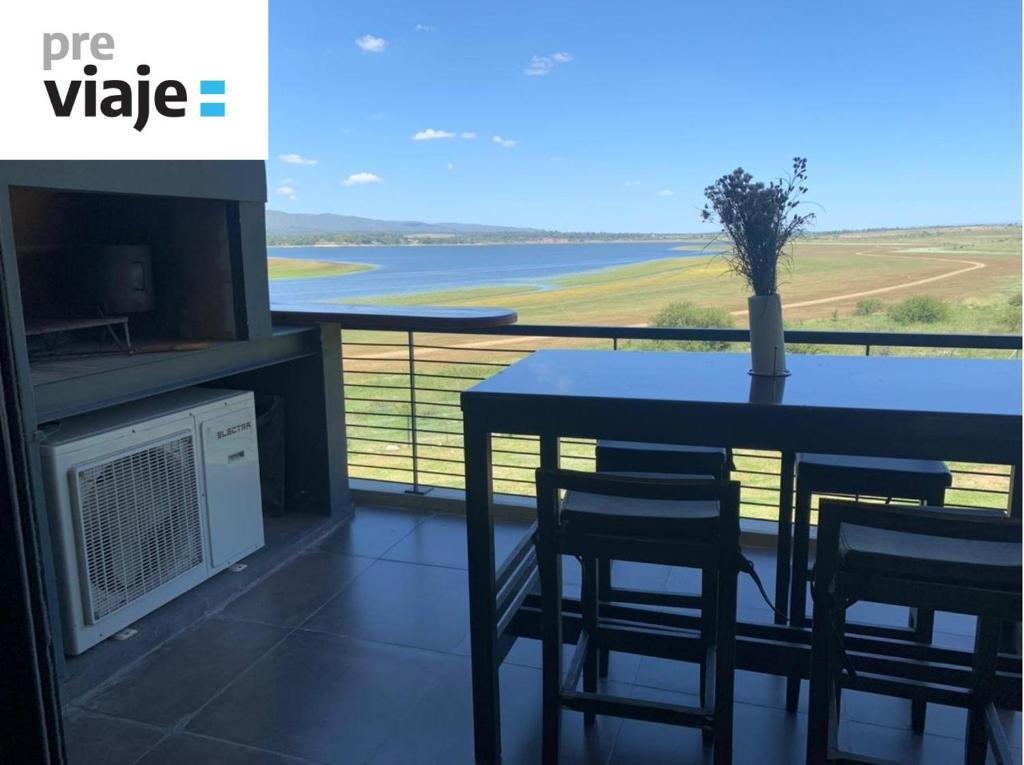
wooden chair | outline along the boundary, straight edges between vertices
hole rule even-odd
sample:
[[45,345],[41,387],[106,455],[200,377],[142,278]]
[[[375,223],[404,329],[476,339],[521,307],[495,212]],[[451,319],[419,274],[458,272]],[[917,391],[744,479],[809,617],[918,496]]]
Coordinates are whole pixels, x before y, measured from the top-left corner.
[[[731,450],[723,447],[707,447],[684,445],[621,441],[602,439],[597,442],[595,453],[597,473],[629,472],[674,474],[728,481],[733,464]],[[612,561],[599,558],[598,563],[598,592],[601,603],[614,602],[640,604],[649,603],[651,593],[629,588],[616,588],[613,582]],[[713,596],[716,586],[712,571],[702,576],[702,594],[690,596],[689,604],[699,608],[700,601]],[[599,671],[602,678],[607,677],[610,659],[608,650],[600,650],[599,655]],[[701,685],[703,689],[705,678],[702,670]]]
[[[812,495],[831,494],[907,499],[934,507],[944,506],[945,490],[951,485],[952,477],[948,467],[942,461],[902,459],[801,453],[796,456],[796,492],[792,566],[789,603],[790,625],[803,626],[807,624],[806,605],[811,507]],[[911,609],[907,629],[849,623],[847,629],[857,633],[911,640],[926,644],[931,643],[934,626],[934,611]],[[926,708],[924,702],[914,701],[911,709],[912,727],[917,732],[924,731]],[[797,710],[801,680],[792,676],[787,683],[787,710]]]
[[[598,474],[542,469],[537,471],[538,525],[536,546],[541,588],[543,660],[543,764],[552,765],[558,762],[562,706],[583,712],[585,724],[591,724],[598,713],[705,729],[713,745],[715,765],[732,762],[737,576],[741,558],[739,546],[739,487],[738,483],[643,474]],[[698,568],[717,575],[713,601],[704,604],[701,634],[692,639],[701,663],[709,666],[700,707],[689,707],[613,696],[598,692],[598,650],[608,648],[607,629],[602,619],[597,584],[597,561],[604,559]],[[579,557],[583,573],[581,589],[582,629],[565,677],[562,668],[562,554]],[[662,604],[674,604],[670,595],[662,594]],[[692,660],[693,652],[679,658]],[[582,674],[582,691],[576,689]]]
[[[837,751],[839,687],[906,696],[911,699],[963,706],[968,709],[965,762],[969,765],[984,763],[990,743],[996,763],[1012,763],[1010,749],[993,703],[1001,622],[1021,620],[1021,520],[980,514],[974,511],[933,508],[896,508],[837,501],[823,501],[820,508],[817,556],[814,575],[814,605],[807,754],[808,765],[830,762],[879,762]],[[966,690],[870,672],[841,675],[840,665],[856,672],[856,661],[843,655],[841,644],[847,607],[858,599],[974,615],[978,617],[973,668]]]

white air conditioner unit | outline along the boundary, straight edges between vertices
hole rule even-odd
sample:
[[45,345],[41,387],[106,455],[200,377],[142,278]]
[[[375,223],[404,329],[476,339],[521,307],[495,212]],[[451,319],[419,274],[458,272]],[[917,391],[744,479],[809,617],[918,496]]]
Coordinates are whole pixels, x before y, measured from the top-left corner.
[[77,655],[264,545],[255,412],[251,392],[191,388],[67,419],[50,427],[41,448],[47,499],[58,566],[66,652]]

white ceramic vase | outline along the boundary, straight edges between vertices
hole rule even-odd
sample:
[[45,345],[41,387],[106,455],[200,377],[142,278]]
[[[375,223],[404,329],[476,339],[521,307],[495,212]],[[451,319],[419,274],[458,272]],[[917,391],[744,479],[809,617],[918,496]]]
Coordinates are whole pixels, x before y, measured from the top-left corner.
[[775,377],[789,374],[786,367],[781,297],[777,294],[762,296],[752,296],[748,298],[748,309],[752,364],[751,373],[760,376]]

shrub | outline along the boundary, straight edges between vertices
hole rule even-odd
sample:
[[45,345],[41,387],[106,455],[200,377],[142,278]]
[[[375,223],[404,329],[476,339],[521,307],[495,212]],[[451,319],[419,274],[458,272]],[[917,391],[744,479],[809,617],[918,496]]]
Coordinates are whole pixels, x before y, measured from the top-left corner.
[[882,310],[883,304],[881,300],[876,298],[866,298],[858,301],[854,310],[854,315],[859,316],[865,316],[875,314]]
[[1009,297],[1007,301],[1010,306],[1014,306],[1019,307],[1022,305],[1022,291],[1018,291]]
[[937,297],[918,294],[888,308],[887,313],[888,318],[899,325],[922,324],[933,324],[948,319],[951,313],[951,309],[948,303]]
[[[681,301],[666,305],[652,318],[650,325],[654,327],[689,328],[730,328],[734,326],[734,319],[722,308],[700,306],[688,301]],[[728,349],[730,343],[723,341],[654,341],[654,347],[659,350],[719,351]]]

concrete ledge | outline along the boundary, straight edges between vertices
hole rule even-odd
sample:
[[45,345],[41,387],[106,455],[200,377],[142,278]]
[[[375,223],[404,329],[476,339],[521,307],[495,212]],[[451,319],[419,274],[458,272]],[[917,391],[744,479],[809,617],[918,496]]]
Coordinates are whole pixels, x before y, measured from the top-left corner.
[[[420,493],[414,493],[410,484],[362,479],[350,479],[350,488],[355,506],[395,507],[426,512],[465,513],[465,495],[463,490],[435,487],[422,488]],[[506,494],[494,494],[495,518],[530,522],[536,518],[536,506],[533,498]],[[777,526],[774,522],[756,519],[741,519],[741,540],[744,546],[770,548],[776,548]]]

